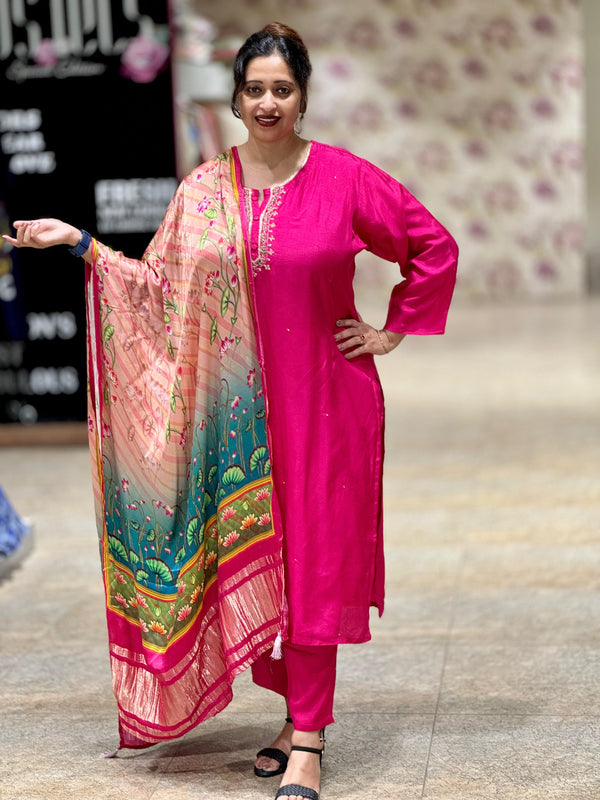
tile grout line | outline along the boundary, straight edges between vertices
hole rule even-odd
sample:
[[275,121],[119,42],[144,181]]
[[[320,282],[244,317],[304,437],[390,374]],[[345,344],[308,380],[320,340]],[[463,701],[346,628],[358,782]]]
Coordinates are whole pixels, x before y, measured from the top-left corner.
[[158,790],[165,777],[169,773],[169,769],[175,758],[180,751],[182,745],[179,745],[169,759],[165,769],[159,773],[156,777],[157,778],[156,783],[149,796],[148,795],[148,800],[152,800]]
[[438,715],[445,672],[455,619],[457,599],[462,575],[463,576],[466,557],[466,548],[463,547],[463,552],[456,573],[452,598],[452,605],[445,643],[439,682],[438,687],[438,693],[433,717],[431,733],[424,773],[421,796],[421,800],[425,799],[425,794],[428,777],[430,761]]

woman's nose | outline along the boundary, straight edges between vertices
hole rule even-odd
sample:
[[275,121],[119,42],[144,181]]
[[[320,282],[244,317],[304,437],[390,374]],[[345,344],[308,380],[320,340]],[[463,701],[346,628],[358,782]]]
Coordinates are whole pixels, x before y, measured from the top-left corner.
[[271,111],[275,110],[276,106],[276,100],[273,94],[269,91],[264,94],[262,98],[261,107],[266,111]]

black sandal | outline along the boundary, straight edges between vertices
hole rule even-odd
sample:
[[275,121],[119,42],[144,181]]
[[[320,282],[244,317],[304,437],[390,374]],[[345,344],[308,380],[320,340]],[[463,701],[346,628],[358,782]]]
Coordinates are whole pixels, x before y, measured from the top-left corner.
[[[293,784],[288,784],[281,787],[276,793],[275,798],[295,796],[302,797],[306,800],[319,800],[319,793],[315,790],[301,785]],[[302,746],[292,746],[291,750],[313,753],[319,755],[319,762],[321,766],[325,743],[324,728],[320,732],[320,739],[323,744],[323,748],[314,748]]]
[[[266,778],[276,776],[284,773],[287,767],[288,761],[288,757],[281,749],[268,747],[262,749],[257,753],[256,758],[263,756],[274,760],[279,763],[279,767],[275,770],[267,770],[254,766],[254,773],[257,777]],[[292,723],[292,718],[286,717],[286,723]]]

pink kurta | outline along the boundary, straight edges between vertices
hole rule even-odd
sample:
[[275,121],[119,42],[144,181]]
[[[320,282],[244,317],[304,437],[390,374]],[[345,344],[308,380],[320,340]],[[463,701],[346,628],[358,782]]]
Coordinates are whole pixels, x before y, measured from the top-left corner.
[[381,497],[384,411],[382,391],[372,355],[363,355],[349,362],[338,349],[334,337],[337,319],[358,318],[352,286],[356,255],[364,248],[385,259],[399,263],[404,280],[393,289],[385,328],[404,334],[442,334],[455,281],[457,248],[451,236],[401,184],[378,168],[344,150],[313,142],[305,165],[291,180],[264,192],[244,188],[240,200],[261,366],[266,393],[273,477],[283,535],[289,639],[295,644],[312,645],[367,641],[369,637],[369,605],[383,610],[384,574]]

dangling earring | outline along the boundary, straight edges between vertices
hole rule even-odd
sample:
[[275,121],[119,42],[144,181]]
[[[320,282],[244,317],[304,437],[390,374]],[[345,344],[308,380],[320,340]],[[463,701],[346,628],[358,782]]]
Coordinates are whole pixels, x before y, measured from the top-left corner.
[[294,124],[294,132],[299,136],[302,130],[302,126],[304,115],[305,114],[301,113]]

